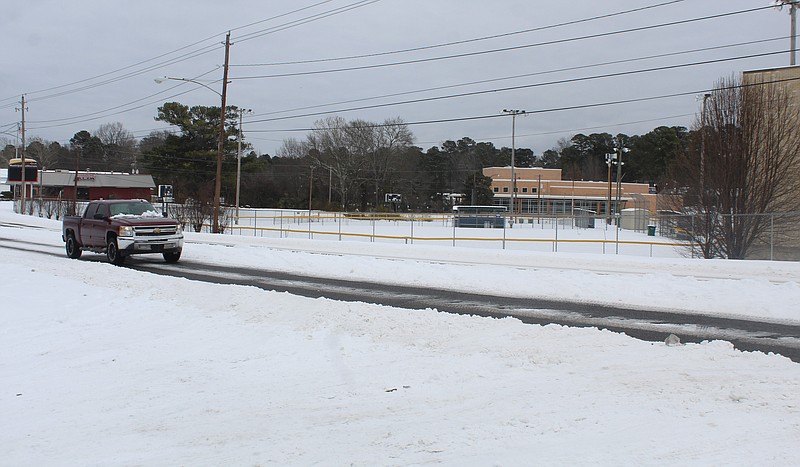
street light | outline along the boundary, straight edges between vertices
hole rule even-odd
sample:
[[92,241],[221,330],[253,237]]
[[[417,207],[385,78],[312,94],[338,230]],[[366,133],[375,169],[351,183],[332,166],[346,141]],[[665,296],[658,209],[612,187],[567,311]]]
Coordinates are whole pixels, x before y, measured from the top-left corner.
[[213,88],[199,81],[192,79],[186,78],[163,76],[165,77],[154,78],[154,80],[157,84],[161,84],[169,80],[174,81],[182,81],[189,82],[193,83],[203,87],[215,93],[220,97],[222,97],[221,93]]
[[219,217],[221,186],[221,170],[223,158],[223,152],[225,136],[224,132],[225,126],[225,110],[226,100],[225,96],[227,76],[223,82],[223,92],[221,93],[203,83],[193,79],[163,76],[165,77],[155,78],[154,81],[159,84],[163,83],[168,80],[189,82],[203,87],[217,94],[221,99],[222,104],[220,132],[218,147],[217,162],[215,186],[212,233],[219,233]]
[[606,153],[605,158],[608,169],[607,173],[608,189],[607,217],[607,225],[611,225],[611,217],[612,195],[612,191],[611,168],[612,164],[616,159],[616,153]]
[[240,213],[240,190],[241,174],[242,140],[242,118],[244,113],[253,112],[249,109],[239,109],[239,120],[237,150],[237,168],[236,191],[236,215],[235,222],[238,226]]
[[174,80],[192,82],[213,91],[221,97],[221,107],[220,132],[218,146],[218,153],[216,173],[212,233],[220,233],[219,219],[220,205],[221,186],[222,164],[224,152],[225,132],[226,102],[226,98],[228,79],[228,72],[230,40],[230,32],[226,34],[225,47],[225,56],[222,86],[222,92],[220,93],[200,82],[192,79],[166,77],[154,80],[158,83],[162,83],[165,80]]
[[617,177],[616,181],[617,185],[616,200],[616,215],[617,219],[616,232],[616,254],[618,254],[619,246],[619,233],[621,226],[621,168],[624,163],[622,160],[623,153],[628,153],[629,149],[621,145],[614,148],[616,155],[617,173]]

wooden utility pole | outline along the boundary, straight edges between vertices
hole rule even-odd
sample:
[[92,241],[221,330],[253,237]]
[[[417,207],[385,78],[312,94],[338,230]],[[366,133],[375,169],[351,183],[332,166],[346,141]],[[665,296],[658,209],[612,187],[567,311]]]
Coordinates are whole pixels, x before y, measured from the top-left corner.
[[21,172],[21,193],[22,191],[20,210],[20,214],[24,214],[26,209],[26,149],[25,126],[25,96],[21,95],[21,105],[20,109],[21,113],[21,132],[22,144],[21,159],[22,163]]
[[221,187],[222,165],[224,153],[226,113],[226,95],[228,80],[229,57],[230,41],[230,32],[226,33],[225,48],[225,55],[223,77],[221,99],[221,105],[220,132],[218,146],[218,156],[216,172],[213,218],[212,233],[220,233],[219,217],[220,205]]
[[74,189],[73,200],[72,215],[77,215],[78,187],[78,177],[80,158],[82,147],[79,143],[76,147],[76,161],[74,181]]

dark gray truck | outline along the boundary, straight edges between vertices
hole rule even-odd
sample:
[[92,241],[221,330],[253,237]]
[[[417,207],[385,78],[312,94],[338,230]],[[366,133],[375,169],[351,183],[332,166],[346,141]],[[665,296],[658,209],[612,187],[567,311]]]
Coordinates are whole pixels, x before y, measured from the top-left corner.
[[105,253],[110,263],[121,265],[129,255],[155,253],[162,254],[166,262],[171,263],[177,262],[180,258],[183,246],[183,233],[180,223],[173,219],[162,217],[149,202],[142,200],[98,200],[89,202],[82,216],[68,216],[63,219],[62,238],[66,245],[66,253],[69,258],[78,259],[84,250],[99,253]]

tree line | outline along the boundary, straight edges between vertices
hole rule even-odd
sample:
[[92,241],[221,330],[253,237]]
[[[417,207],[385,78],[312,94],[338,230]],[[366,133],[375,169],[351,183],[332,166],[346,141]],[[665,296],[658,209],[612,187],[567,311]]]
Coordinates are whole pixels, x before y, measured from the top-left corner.
[[[491,180],[483,176],[482,168],[511,165],[511,147],[494,147],[492,142],[477,142],[467,136],[425,149],[415,146],[413,133],[399,117],[378,123],[332,116],[316,122],[312,131],[302,140],[286,139],[275,155],[257,154],[239,131],[237,106],[226,108],[226,122],[222,180],[222,196],[227,204],[234,203],[238,147],[242,146],[240,204],[258,207],[377,211],[392,209],[418,212],[448,210],[454,195],[474,204],[491,204],[493,194],[490,188]],[[93,132],[83,130],[75,134],[66,145],[34,138],[27,145],[26,154],[46,169],[108,171],[151,174],[157,184],[173,185],[176,199],[211,202],[215,180],[220,117],[219,107],[191,106],[169,101],[159,108],[155,119],[171,124],[177,130],[154,132],[138,141],[118,122],[103,125]],[[537,156],[528,148],[515,148],[515,166],[522,167],[562,168],[566,179],[606,180],[605,157],[619,141],[625,141],[633,148],[625,167],[625,180],[658,183],[664,179],[667,167],[685,147],[689,132],[683,127],[660,127],[643,136],[599,134],[578,134]],[[0,162],[17,156],[15,146],[8,143],[0,154]],[[401,195],[392,203],[386,203],[386,194]]]

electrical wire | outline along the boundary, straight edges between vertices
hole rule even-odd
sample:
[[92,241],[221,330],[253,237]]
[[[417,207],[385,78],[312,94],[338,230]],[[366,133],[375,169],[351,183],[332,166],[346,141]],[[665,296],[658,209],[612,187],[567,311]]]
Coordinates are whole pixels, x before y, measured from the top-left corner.
[[[151,65],[144,69],[129,72],[123,75],[110,78],[98,83],[88,84],[75,89],[67,90],[37,98],[31,100],[36,101],[57,97],[87,90],[144,74],[160,68],[182,62],[203,55],[220,48],[220,44],[214,44],[194,51],[188,52],[180,56]],[[24,94],[36,94],[53,91],[92,81],[140,66],[201,44],[215,37],[215,35],[191,44],[140,62],[108,72],[62,85],[29,92]],[[319,16],[332,11],[338,11],[334,14],[341,13],[343,8],[351,9],[362,6],[365,2],[374,3],[381,0],[360,0],[359,2],[291,22],[276,27],[286,26],[281,30],[296,26],[290,24],[305,20],[302,25],[331,15]],[[325,0],[306,7],[297,9],[243,26],[231,30],[236,30],[276,19],[309,9],[335,0]],[[4,99],[0,99],[0,103],[8,101],[17,97],[10,97]],[[0,109],[8,108],[10,104],[0,104]]]
[[788,50],[783,50],[719,59],[714,59],[682,64],[661,66],[635,70],[608,73],[584,77],[563,79],[546,82],[505,87],[424,98],[413,99],[388,103],[370,105],[310,113],[262,119],[249,120],[250,123],[262,123],[330,114],[372,109],[449,99],[481,95],[491,93],[511,91],[578,82],[646,73],[725,62],[739,60],[762,57],[786,53]]
[[681,25],[759,11],[773,7],[760,7],[694,18],[619,30],[540,42],[528,44],[491,49],[487,50],[408,60],[377,64],[330,69],[262,75],[244,76],[235,77],[231,80],[246,80],[291,77],[336,73],[389,67],[454,59],[519,50],[536,47],[540,47],[619,35]]
[[[442,96],[424,99],[417,99],[408,101],[384,104],[373,106],[359,107],[348,109],[342,109],[328,112],[324,112],[291,116],[273,119],[254,120],[254,122],[264,122],[309,116],[326,114],[371,108],[386,107],[386,106],[420,102],[481,94],[489,92],[498,92],[516,89],[554,84],[558,84],[560,82],[552,82],[550,83],[540,83],[522,86],[511,87],[487,90],[470,93],[464,93],[447,96]],[[739,11],[674,22],[648,26],[613,32],[603,34],[618,34],[623,32],[630,32],[657,27],[663,27],[669,25],[682,24],[695,21],[756,11],[764,9],[765,8],[754,8],[752,9]],[[603,75],[593,77],[581,78],[578,80],[593,79],[614,76],[621,76],[625,74],[640,73],[649,71],[653,71],[666,68],[660,67],[651,69]],[[63,119],[57,121],[65,121],[70,120],[73,124],[93,120],[100,117],[92,118],[80,121],[74,121],[77,119],[100,114],[102,111],[91,114]],[[751,55],[753,56],[738,57],[720,60],[703,62],[704,63],[712,63],[725,60],[731,60],[747,58],[751,58],[759,55]],[[121,108],[132,103],[127,103],[107,110],[111,110],[117,108]],[[134,110],[144,106],[138,106],[127,110],[128,111]],[[139,102],[151,96],[131,102],[134,103]],[[363,4],[365,0],[351,5]],[[686,64],[682,66],[690,66],[698,64]],[[122,112],[121,111],[110,115],[115,115]],[[32,129],[48,128],[46,127],[41,127]],[[562,81],[563,82],[569,82],[572,80]],[[674,67],[678,67],[682,65],[675,65]]]
[[482,41],[547,30],[604,19],[661,7],[685,1],[686,0],[673,0],[657,4],[601,15],[544,26],[505,33],[479,37],[475,38],[417,47],[398,50],[340,57],[282,62],[255,64],[242,64],[230,65],[233,67],[253,67],[287,65],[306,64],[359,59],[406,53],[465,44]]
[[358,2],[321,13],[305,18],[293,21],[284,25],[277,26],[258,32],[247,34],[237,38],[238,42],[248,41],[266,35],[271,34],[295,27],[315,21],[333,16],[359,8],[379,2],[380,0],[360,0]]
[[574,66],[497,78],[488,79],[435,87],[368,97],[302,107],[261,113],[250,116],[251,119],[258,116],[264,116],[275,115],[317,108],[361,102],[435,91],[515,79],[545,75],[569,71],[575,71],[611,65],[615,65],[647,60],[723,49],[770,42],[787,39],[784,37],[779,37],[731,44],[658,54],[633,58],[594,63],[594,64]]
[[[714,89],[705,89],[643,97],[574,105],[527,111],[526,114],[541,114],[610,106],[689,96],[694,95],[696,96],[721,90],[742,88],[772,84],[800,81],[800,77],[796,78],[788,78],[765,81],[753,84],[744,84]],[[496,114],[482,115],[410,122],[404,122],[403,125],[411,126],[458,122],[491,119],[508,116],[505,114]],[[323,126],[318,126],[314,128],[300,128],[257,130],[248,130],[252,133],[289,132],[305,132],[331,128]],[[396,126],[398,124],[386,123],[384,124],[371,124],[363,125],[364,128],[375,128]]]

